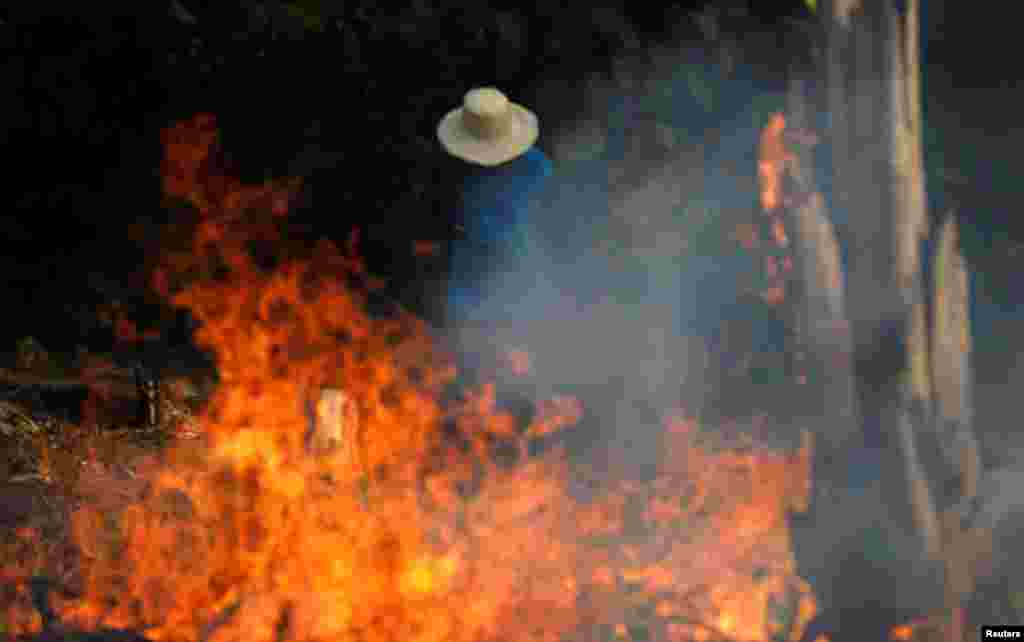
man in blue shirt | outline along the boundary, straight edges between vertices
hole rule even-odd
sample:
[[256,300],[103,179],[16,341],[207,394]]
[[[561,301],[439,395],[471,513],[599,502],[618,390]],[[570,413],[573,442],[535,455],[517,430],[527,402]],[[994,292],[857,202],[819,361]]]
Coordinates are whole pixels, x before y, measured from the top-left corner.
[[472,166],[462,188],[459,216],[463,236],[452,243],[449,260],[450,274],[445,296],[447,323],[468,366],[478,366],[485,353],[512,348],[517,337],[523,336],[531,317],[541,318],[550,312],[542,304],[559,300],[552,286],[544,280],[543,271],[526,266],[525,256],[528,232],[527,210],[552,170],[551,162],[535,144],[539,133],[537,116],[526,108],[509,100],[501,91],[490,87],[469,90],[461,107],[450,112],[442,119],[437,129],[438,138],[448,153]]

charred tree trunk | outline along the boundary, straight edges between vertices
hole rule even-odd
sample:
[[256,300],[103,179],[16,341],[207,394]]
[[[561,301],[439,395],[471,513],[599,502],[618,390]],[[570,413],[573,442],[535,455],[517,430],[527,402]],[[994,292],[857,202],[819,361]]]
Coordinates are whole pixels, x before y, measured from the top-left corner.
[[[970,420],[970,343],[967,328],[966,268],[959,254],[954,218],[935,224],[928,216],[925,194],[918,50],[918,1],[832,0],[821,3],[824,48],[821,93],[813,98],[794,77],[787,127],[809,129],[814,104],[825,110],[832,177],[830,200],[817,191],[810,154],[797,149],[790,160],[788,189],[794,203],[788,213],[793,234],[801,342],[817,372],[824,412],[815,432],[814,494],[809,512],[792,518],[792,535],[798,566],[817,594],[820,614],[814,628],[836,642],[878,637],[908,619],[938,612],[953,615],[973,585],[958,522],[941,511],[975,490],[980,465]],[[955,617],[945,623],[946,639],[963,639],[963,623]]]

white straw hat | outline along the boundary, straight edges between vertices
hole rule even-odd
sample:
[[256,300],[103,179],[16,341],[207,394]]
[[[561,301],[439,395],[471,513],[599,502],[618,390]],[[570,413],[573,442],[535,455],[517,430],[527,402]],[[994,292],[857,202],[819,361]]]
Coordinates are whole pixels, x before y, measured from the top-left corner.
[[512,102],[499,90],[489,87],[472,89],[465,95],[463,106],[447,113],[438,126],[437,135],[444,148],[452,155],[469,162],[485,166],[495,166],[513,159],[525,153],[536,141],[539,132],[537,116],[522,106]]

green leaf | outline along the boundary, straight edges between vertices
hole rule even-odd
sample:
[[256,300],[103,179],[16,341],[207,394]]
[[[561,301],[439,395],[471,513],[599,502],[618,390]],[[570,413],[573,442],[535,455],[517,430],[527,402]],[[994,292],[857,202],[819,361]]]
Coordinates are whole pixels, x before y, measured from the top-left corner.
[[1012,608],[1019,613],[1024,613],[1024,591],[1015,591],[1010,594],[1009,599]]
[[322,13],[322,7],[319,0],[300,0],[298,1],[285,4],[284,8],[287,13],[293,17],[302,20],[305,30],[321,32],[324,30],[324,19]]
[[752,367],[749,374],[751,382],[756,385],[779,385],[788,382],[788,376],[786,372],[780,368],[776,367]]

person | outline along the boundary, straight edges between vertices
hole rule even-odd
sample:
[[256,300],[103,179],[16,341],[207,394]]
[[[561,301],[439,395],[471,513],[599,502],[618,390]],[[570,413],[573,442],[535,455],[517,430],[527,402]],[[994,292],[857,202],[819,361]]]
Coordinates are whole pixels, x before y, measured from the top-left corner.
[[437,137],[447,153],[469,166],[461,191],[458,226],[462,236],[451,243],[449,254],[449,277],[444,296],[446,325],[460,355],[463,368],[478,372],[500,352],[513,347],[539,306],[526,301],[544,287],[544,281],[535,269],[526,270],[524,264],[528,241],[528,211],[532,200],[553,172],[552,163],[536,144],[539,136],[538,118],[533,112],[514,102],[495,87],[479,87],[466,92],[462,105],[446,114],[437,126]]
[[[451,244],[445,301],[448,338],[454,343],[462,375],[467,383],[495,380],[498,405],[512,409],[563,393],[582,401],[585,417],[565,435],[570,451],[581,455],[600,452],[605,444],[618,443],[620,452],[633,451],[628,459],[638,459],[636,439],[614,440],[612,434],[641,432],[627,428],[648,412],[639,396],[640,383],[630,382],[639,374],[651,379],[651,368],[640,363],[661,357],[649,342],[651,329],[638,324],[636,316],[635,294],[646,289],[646,270],[613,270],[597,246],[613,197],[612,183],[622,182],[616,170],[626,170],[627,122],[631,122],[635,105],[625,98],[616,102],[605,153],[589,162],[577,162],[554,177],[552,163],[536,143],[539,133],[537,116],[492,87],[468,91],[461,107],[448,112],[437,128],[438,139],[450,155],[470,165],[462,187],[459,220],[464,234]],[[523,348],[531,357],[532,370],[525,376],[502,358],[512,348]]]

